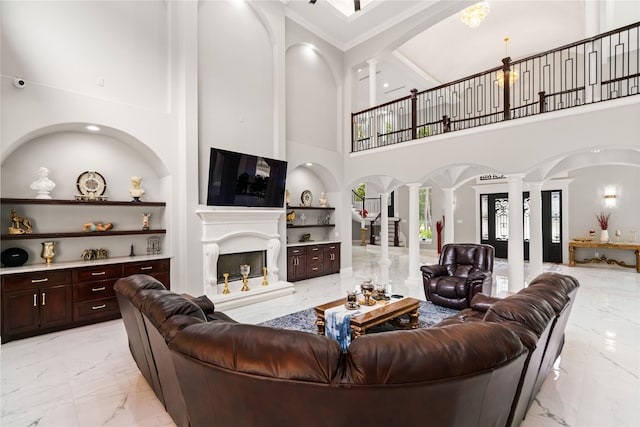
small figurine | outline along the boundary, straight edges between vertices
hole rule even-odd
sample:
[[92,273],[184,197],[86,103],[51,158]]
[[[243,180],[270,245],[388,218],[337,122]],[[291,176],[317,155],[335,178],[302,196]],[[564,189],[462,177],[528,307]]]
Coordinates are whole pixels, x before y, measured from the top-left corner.
[[319,200],[320,206],[321,207],[327,207],[327,200],[324,192],[321,192]]
[[295,212],[293,209],[292,211],[288,212],[286,216],[286,220],[292,223],[296,217]]
[[111,223],[104,223],[100,222],[94,223],[95,222],[84,223],[83,226],[82,231],[85,232],[103,231],[107,231],[113,228],[113,224]]
[[143,221],[142,230],[149,230],[149,221],[151,214],[152,213],[143,213]]
[[130,190],[130,194],[133,198],[134,203],[135,202],[139,202],[140,200],[145,191],[141,187],[141,185],[142,177],[132,176],[130,179],[132,186]]
[[285,192],[285,196],[286,206],[289,206],[290,202],[290,191],[287,189]]
[[50,192],[55,188],[56,184],[48,178],[49,170],[45,167],[40,167],[38,171],[38,179],[31,184],[30,188],[37,191],[36,199],[51,199]]
[[8,234],[32,234],[32,228],[31,221],[27,218],[22,218],[18,216],[16,210],[12,208],[11,213],[11,219],[12,223],[8,230]]
[[82,260],[86,261],[95,260],[96,258],[96,253],[94,249],[84,249],[81,256]]

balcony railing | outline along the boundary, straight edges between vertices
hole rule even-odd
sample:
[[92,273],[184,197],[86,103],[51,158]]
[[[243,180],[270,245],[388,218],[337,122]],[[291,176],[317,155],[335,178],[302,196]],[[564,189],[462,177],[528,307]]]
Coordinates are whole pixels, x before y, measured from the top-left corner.
[[352,114],[352,152],[356,152],[454,131],[615,99],[638,94],[640,83],[640,22],[530,57],[514,61],[507,57],[502,60],[502,66],[421,92],[414,89],[408,96]]

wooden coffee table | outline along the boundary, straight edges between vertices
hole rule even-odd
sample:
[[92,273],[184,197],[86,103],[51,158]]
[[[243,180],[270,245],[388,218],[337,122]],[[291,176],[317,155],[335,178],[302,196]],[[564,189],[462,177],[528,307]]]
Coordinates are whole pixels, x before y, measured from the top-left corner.
[[[354,334],[354,339],[367,333],[365,332],[372,327],[383,323],[390,322],[399,328],[409,328],[413,329],[417,328],[418,322],[418,309],[420,300],[412,298],[404,298],[399,300],[395,300],[378,302],[376,308],[370,311],[351,317],[350,322],[350,327]],[[314,307],[317,318],[316,323],[319,335],[325,335],[325,310],[346,303],[346,298],[337,300]],[[402,322],[399,317],[406,314],[409,315],[409,322]]]

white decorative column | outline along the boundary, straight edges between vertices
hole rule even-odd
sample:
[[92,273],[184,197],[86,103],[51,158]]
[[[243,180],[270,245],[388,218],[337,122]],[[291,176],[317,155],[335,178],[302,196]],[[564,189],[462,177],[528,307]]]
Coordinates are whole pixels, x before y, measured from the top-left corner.
[[376,105],[377,89],[377,81],[376,77],[377,73],[377,66],[378,60],[374,58],[367,60],[369,67],[369,106],[372,107]]
[[385,192],[380,194],[381,202],[380,206],[381,214],[381,227],[380,234],[381,254],[381,258],[380,262],[384,265],[390,264],[389,254],[388,231],[388,225],[389,221],[388,216],[388,201],[389,193]]
[[[378,61],[373,58],[367,61],[369,65],[369,106],[373,108],[376,104],[377,91],[376,84],[377,65]],[[376,147],[378,144],[378,118],[376,110],[373,110],[374,117],[371,123],[372,127],[370,131],[370,137],[369,148]]]
[[204,290],[204,295],[211,295],[217,293],[217,264],[220,252],[219,244],[210,242],[203,244],[204,263],[203,264]]
[[508,257],[508,269],[509,291],[516,292],[524,288],[524,258],[523,225],[523,182],[524,174],[512,174],[507,177],[508,183],[509,218]]
[[444,230],[444,237],[441,244],[453,243],[455,240],[454,232],[455,212],[454,188],[443,188],[444,196],[444,215],[445,219]]
[[419,264],[419,189],[421,185],[420,183],[411,183],[406,185],[409,189],[409,219],[408,234],[409,258],[408,262],[409,268],[407,279],[405,280],[405,284],[410,285],[420,285]]
[[529,252],[529,270],[527,280],[530,281],[543,272],[543,242],[542,219],[542,196],[541,191],[543,182],[529,183],[530,191],[530,210],[529,217],[530,229]]

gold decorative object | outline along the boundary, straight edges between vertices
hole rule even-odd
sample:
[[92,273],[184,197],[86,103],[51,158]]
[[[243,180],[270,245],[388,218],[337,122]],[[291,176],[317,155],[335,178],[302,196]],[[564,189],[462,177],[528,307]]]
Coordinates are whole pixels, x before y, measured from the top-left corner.
[[46,264],[51,264],[52,261],[55,255],[55,246],[56,242],[50,241],[46,242],[41,242],[42,246],[41,257],[42,258],[46,261]]
[[242,293],[250,290],[248,286],[248,275],[250,272],[250,265],[242,264],[244,265],[240,265],[240,272],[243,278],[243,286],[241,289]]
[[8,229],[8,234],[32,234],[32,228],[31,221],[27,218],[23,218],[18,216],[16,210],[12,208],[11,213],[11,225]]
[[222,294],[229,294],[230,292],[230,291],[228,287],[228,281],[229,273],[223,273],[224,281],[224,288],[222,292]]
[[107,231],[113,228],[113,224],[111,223],[94,222],[91,222],[83,224],[82,232],[86,232],[103,231]]
[[267,286],[269,284],[267,278],[267,267],[263,267],[263,279],[262,286]]

